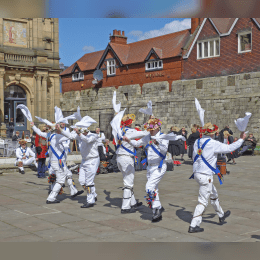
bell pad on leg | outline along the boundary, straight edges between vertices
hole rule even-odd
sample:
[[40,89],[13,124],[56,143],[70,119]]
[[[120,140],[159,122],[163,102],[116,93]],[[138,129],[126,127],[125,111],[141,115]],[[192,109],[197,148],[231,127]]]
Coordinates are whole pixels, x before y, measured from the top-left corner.
[[151,209],[152,207],[152,203],[154,200],[156,196],[157,195],[156,190],[152,191],[148,190],[147,195],[143,197],[146,199],[147,203],[148,204]]

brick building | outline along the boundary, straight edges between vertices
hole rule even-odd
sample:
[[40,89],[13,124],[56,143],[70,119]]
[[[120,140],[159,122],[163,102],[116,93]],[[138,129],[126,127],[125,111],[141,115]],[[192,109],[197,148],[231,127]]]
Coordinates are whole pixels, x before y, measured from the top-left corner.
[[[170,86],[170,92],[172,82],[181,79],[193,79],[217,76],[223,76],[247,72],[260,71],[260,52],[257,47],[260,45],[260,18],[191,18],[191,29],[165,35],[145,40],[127,44],[127,38],[122,31],[114,30],[106,49],[101,51],[86,54],[67,69],[61,73],[63,93],[74,90],[78,91],[95,87],[118,87],[124,85],[131,85],[138,84],[142,87],[144,83],[167,81]],[[103,73],[103,79],[96,85],[92,83],[93,79],[93,72],[99,68]]]

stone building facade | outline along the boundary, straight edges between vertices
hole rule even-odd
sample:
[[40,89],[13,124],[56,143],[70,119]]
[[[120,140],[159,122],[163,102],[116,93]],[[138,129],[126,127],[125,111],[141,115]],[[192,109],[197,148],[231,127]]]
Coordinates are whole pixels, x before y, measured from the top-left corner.
[[[136,114],[137,119],[136,123],[142,124],[146,122],[147,116],[137,111],[141,108],[145,108],[149,100],[152,100],[154,115],[160,118],[163,121],[162,132],[168,132],[171,126],[186,127],[189,133],[192,124],[200,124],[199,117],[195,107],[194,99],[196,96],[205,112],[205,122],[210,121],[218,125],[221,130],[228,123],[235,136],[239,137],[239,133],[233,121],[240,117],[244,117],[246,112],[251,112],[252,116],[249,121],[248,130],[252,132],[259,141],[260,135],[260,72],[251,72],[253,73],[239,74],[230,76],[214,77],[210,77],[197,80],[184,80],[172,81],[171,87],[167,81],[151,83],[147,83],[142,86],[142,94],[140,85],[134,85],[120,86],[117,90],[113,87],[108,88],[73,91],[64,93],[60,101],[62,110],[68,115],[76,111],[77,106],[80,106],[82,116],[88,115],[96,120],[108,138],[112,138],[111,129],[109,124],[114,115],[112,104],[112,97],[115,90],[117,91],[117,102],[121,101],[122,109],[127,108],[126,112]],[[96,124],[94,124],[91,130],[95,130]]]
[[61,71],[59,67],[59,22],[57,18],[34,18],[18,19],[0,18],[0,111],[1,133],[4,137],[6,128],[8,129],[9,123],[12,117],[14,121],[15,130],[23,131],[30,128],[28,121],[23,119],[21,114],[15,110],[18,104],[26,104],[30,111],[34,120],[34,116],[38,116],[43,118],[54,119],[54,105],[60,106],[60,84],[59,75]]

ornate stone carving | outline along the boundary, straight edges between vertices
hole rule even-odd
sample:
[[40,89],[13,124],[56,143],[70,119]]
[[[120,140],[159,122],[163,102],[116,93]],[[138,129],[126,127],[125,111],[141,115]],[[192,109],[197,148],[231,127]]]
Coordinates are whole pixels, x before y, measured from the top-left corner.
[[15,76],[15,80],[18,81],[22,80],[21,79],[21,74],[16,74]]
[[43,81],[47,81],[48,77],[48,75],[44,75],[43,77]]

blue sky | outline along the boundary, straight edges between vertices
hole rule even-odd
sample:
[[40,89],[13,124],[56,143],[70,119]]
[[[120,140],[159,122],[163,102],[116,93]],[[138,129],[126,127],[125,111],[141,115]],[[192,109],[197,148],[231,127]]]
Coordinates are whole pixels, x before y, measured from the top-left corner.
[[106,48],[109,41],[109,34],[112,34],[114,29],[125,31],[125,34],[128,38],[128,43],[178,31],[190,28],[190,18],[59,18],[59,26],[60,62],[64,63],[65,67],[71,65],[85,54],[90,52],[102,50]]
[[90,0],[48,0],[46,6],[47,4],[48,13],[51,17],[68,18],[76,17],[77,18],[92,18],[103,17],[103,18],[115,16],[125,18],[143,18],[166,17],[170,15],[173,17],[188,17],[186,16],[179,16],[183,13],[194,13],[199,8],[201,0],[157,0],[152,1],[146,0],[130,0],[126,1],[118,0]]

